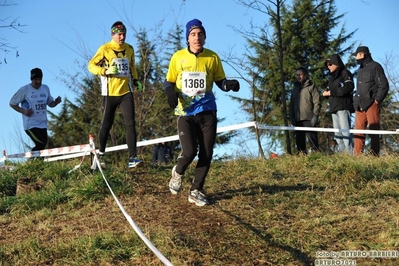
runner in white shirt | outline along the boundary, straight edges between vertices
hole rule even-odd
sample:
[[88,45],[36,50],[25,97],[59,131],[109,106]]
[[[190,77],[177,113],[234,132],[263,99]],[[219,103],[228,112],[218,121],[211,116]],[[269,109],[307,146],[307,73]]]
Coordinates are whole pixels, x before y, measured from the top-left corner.
[[52,97],[48,86],[42,83],[43,74],[41,69],[37,68],[31,69],[31,83],[20,88],[13,96],[10,101],[10,105],[13,109],[22,114],[23,120],[23,126],[26,133],[31,138],[35,145],[31,151],[44,150],[47,143],[47,106],[52,107],[57,106],[61,101],[61,97],[59,96],[55,99]]

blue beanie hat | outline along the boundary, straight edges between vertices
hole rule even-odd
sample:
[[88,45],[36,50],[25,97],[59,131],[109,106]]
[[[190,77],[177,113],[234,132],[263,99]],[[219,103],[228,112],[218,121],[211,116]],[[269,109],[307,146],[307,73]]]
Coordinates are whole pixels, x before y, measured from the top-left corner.
[[198,28],[202,30],[204,34],[204,35],[206,39],[206,33],[205,29],[202,25],[202,23],[201,21],[197,19],[194,19],[190,21],[186,24],[186,40],[188,40],[188,37],[192,29]]

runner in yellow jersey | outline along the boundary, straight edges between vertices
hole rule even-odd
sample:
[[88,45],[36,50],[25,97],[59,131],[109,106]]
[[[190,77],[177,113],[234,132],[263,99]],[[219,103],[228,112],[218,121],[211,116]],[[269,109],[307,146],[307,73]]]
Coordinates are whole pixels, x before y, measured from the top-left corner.
[[189,192],[188,200],[198,206],[203,206],[209,203],[203,189],[206,176],[210,168],[217,131],[217,107],[214,94],[212,90],[214,82],[221,90],[227,92],[231,90],[236,92],[239,91],[239,84],[237,80],[227,80],[219,56],[211,50],[204,48],[206,33],[201,21],[197,19],[193,19],[186,24],[186,39],[189,47],[176,52],[171,58],[164,87],[169,106],[174,109],[175,115],[178,115],[177,122],[178,132],[181,149],[176,165],[172,170],[172,177],[169,183],[169,188],[172,194],[178,194],[181,190],[181,181],[187,168],[192,162],[197,154],[197,149],[199,146],[198,157],[198,161],[196,167],[194,180]]
[[142,164],[142,160],[138,159],[136,154],[137,146],[137,139],[135,125],[135,109],[133,97],[133,84],[140,92],[142,89],[142,85],[138,80],[137,71],[135,65],[135,57],[133,47],[129,44],[125,43],[126,33],[126,27],[122,22],[118,21],[111,26],[112,40],[100,46],[93,58],[89,61],[88,66],[89,71],[94,74],[100,76],[101,82],[103,117],[100,131],[99,150],[99,154],[101,157],[105,155],[105,150],[109,132],[112,127],[117,107],[119,106],[122,113],[126,130],[126,140],[128,148],[129,161],[128,162],[128,167],[133,168]]

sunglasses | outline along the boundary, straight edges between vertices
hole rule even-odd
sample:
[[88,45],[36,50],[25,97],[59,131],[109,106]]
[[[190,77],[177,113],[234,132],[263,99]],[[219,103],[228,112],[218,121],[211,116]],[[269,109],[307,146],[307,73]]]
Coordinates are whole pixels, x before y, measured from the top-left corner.
[[329,63],[325,64],[329,67],[333,65],[334,64]]

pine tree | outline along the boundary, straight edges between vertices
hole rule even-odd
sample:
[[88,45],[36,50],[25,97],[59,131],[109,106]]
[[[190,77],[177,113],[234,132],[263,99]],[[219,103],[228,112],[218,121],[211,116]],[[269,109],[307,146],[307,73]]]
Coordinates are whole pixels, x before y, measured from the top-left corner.
[[[89,136],[90,134],[94,136],[95,140],[98,140],[98,134],[101,123],[102,114],[100,85],[98,77],[91,75],[87,71],[82,74],[71,75],[66,73],[62,73],[67,77],[60,80],[75,92],[77,96],[74,103],[68,99],[64,99],[63,101],[61,110],[58,116],[50,112],[49,127],[50,135],[48,147],[56,147],[71,146],[81,144],[89,143]],[[114,144],[118,145],[122,143],[114,138]],[[79,67],[83,70],[85,68],[85,64],[84,64]],[[117,124],[124,122],[120,120],[117,120]]]
[[[163,82],[166,75],[167,61],[159,55],[164,48],[161,43],[152,44],[148,39],[147,30],[143,29],[137,34],[138,46],[136,51],[139,79],[143,84],[143,92],[134,92],[136,115],[136,120],[138,136],[138,140],[148,140],[177,134],[176,133],[175,122],[172,110],[170,110],[163,92]],[[140,148],[147,153],[151,153],[152,147],[145,147]],[[178,142],[173,142],[170,146],[173,150],[178,144]]]
[[[287,125],[287,111],[286,107],[290,97],[290,92],[295,80],[294,72],[297,67],[303,66],[309,69],[310,77],[320,89],[325,88],[327,81],[327,73],[324,66],[325,58],[332,53],[344,54],[352,50],[353,44],[342,47],[353,36],[354,32],[346,34],[343,27],[336,37],[332,35],[332,31],[338,24],[343,15],[336,15],[337,11],[334,4],[334,0],[317,1],[311,0],[293,0],[290,6],[281,0],[274,1],[267,1],[273,5],[264,4],[263,1],[256,1],[258,5],[251,4],[241,1],[245,5],[252,8],[256,5],[256,10],[261,11],[269,15],[269,27],[267,23],[258,38],[253,38],[254,33],[248,34],[251,38],[247,38],[251,53],[247,53],[246,57],[250,65],[250,71],[246,71],[249,77],[253,77],[252,87],[253,99],[239,99],[247,113],[255,113],[259,123],[266,125]],[[286,147],[286,151],[290,152],[293,147],[290,140],[293,136],[293,132],[271,131],[260,132],[269,139],[270,146]],[[325,137],[319,136],[322,150],[330,149],[325,133]],[[325,112],[326,104],[324,104],[321,113]],[[323,121],[319,126],[324,126]],[[283,138],[288,133],[289,137]]]

